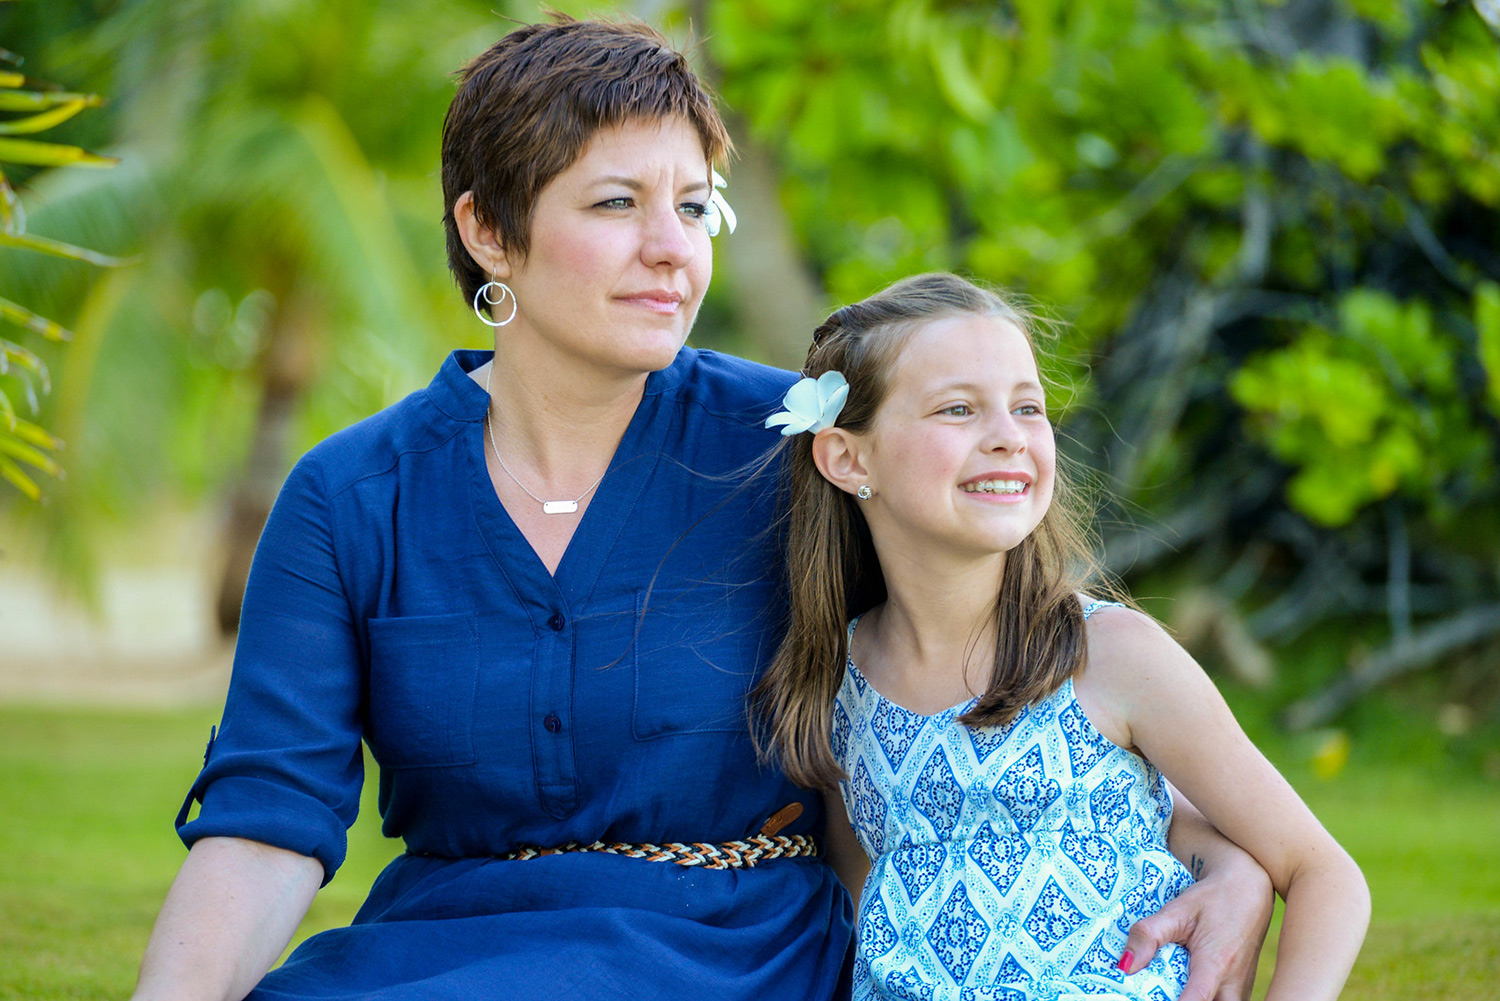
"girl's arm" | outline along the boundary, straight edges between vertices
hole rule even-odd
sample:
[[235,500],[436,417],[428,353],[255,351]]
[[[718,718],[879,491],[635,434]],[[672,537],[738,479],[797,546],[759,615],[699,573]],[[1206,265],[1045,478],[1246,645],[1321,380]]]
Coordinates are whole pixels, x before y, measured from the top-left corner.
[[241,838],[207,837],[195,843],[173,883],[148,941],[133,1001],[176,999],[238,1001],[251,991],[285,949],[323,880],[324,868],[316,859]]
[[826,820],[825,838],[827,849],[827,860],[852,898],[856,915],[859,907],[862,888],[870,869],[870,860],[854,834],[841,797],[835,792],[824,792],[823,797]]
[[1169,849],[1192,872],[1197,882],[1154,914],[1133,924],[1121,957],[1124,971],[1131,974],[1145,967],[1164,943],[1175,942],[1184,945],[1191,955],[1190,977],[1178,1001],[1247,1001],[1251,996],[1258,958],[1272,915],[1275,895],[1269,877],[1255,859],[1220,833],[1172,786],[1174,809],[1169,838]]
[[1118,743],[1137,748],[1204,813],[1213,826],[1252,854],[1286,902],[1275,970],[1266,1001],[1314,1001],[1337,997],[1358,953],[1369,920],[1369,893],[1357,865],[1326,831],[1284,779],[1246,737],[1216,689],[1197,663],[1149,617],[1126,609],[1111,609],[1091,620],[1087,686]]

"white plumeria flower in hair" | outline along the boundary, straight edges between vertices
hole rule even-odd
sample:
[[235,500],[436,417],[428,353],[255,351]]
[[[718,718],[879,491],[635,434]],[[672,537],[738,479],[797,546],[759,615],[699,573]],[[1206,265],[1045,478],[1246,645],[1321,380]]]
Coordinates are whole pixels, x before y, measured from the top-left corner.
[[737,218],[733,210],[718,189],[726,187],[728,182],[715,170],[711,170],[713,189],[704,216],[705,228],[711,238],[717,236],[720,230],[721,223],[727,223],[729,233],[736,231]]
[[837,370],[830,370],[816,379],[803,377],[787,391],[783,401],[785,409],[774,414],[765,421],[765,428],[781,426],[781,435],[788,436],[806,431],[815,433],[834,426],[847,398],[849,388],[845,377]]

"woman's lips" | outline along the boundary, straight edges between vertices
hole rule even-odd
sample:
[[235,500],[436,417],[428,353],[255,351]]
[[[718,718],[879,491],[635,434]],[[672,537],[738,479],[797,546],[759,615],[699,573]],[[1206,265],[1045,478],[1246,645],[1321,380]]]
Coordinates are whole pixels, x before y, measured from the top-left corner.
[[683,299],[681,293],[669,292],[648,292],[619,297],[619,301],[629,305],[635,306],[664,315],[672,315],[677,312]]

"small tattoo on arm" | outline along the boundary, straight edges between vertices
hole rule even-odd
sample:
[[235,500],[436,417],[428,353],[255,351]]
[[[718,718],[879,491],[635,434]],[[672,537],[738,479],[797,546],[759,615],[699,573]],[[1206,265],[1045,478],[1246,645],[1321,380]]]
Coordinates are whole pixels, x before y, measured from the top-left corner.
[[1191,855],[1189,867],[1195,880],[1202,880],[1203,872],[1204,861],[1195,853]]

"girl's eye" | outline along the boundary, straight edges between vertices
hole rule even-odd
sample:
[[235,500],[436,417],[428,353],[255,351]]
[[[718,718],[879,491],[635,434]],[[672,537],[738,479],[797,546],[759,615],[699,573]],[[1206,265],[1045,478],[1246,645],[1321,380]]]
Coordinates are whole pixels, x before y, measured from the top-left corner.
[[707,213],[707,207],[706,203],[694,202],[684,202],[679,209],[692,218],[699,219],[703,218]]
[[627,196],[619,196],[621,197],[610,198],[600,202],[595,205],[596,208],[619,209],[632,207],[633,199]]
[[1041,405],[1028,403],[1018,406],[1013,412],[1023,416],[1041,416],[1045,413]]
[[965,404],[956,404],[939,411],[943,414],[956,417],[966,417],[972,415],[973,411],[969,405]]

